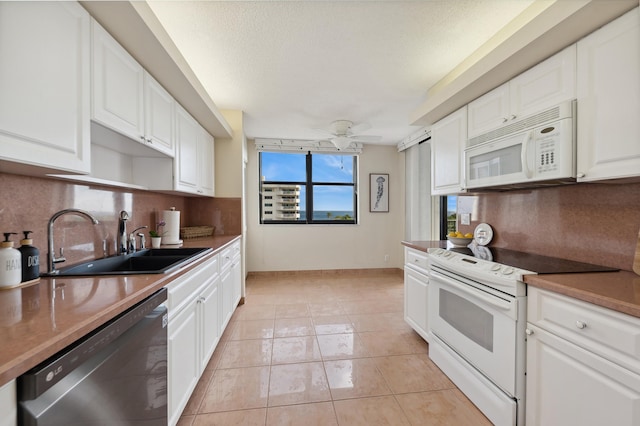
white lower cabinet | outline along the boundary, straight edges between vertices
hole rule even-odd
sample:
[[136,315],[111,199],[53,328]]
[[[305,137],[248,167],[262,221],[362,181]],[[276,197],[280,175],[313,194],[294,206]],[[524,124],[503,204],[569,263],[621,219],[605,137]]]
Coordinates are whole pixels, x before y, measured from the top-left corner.
[[429,282],[427,270],[428,264],[426,253],[411,248],[405,247],[404,289],[404,317],[406,322],[422,337],[426,340],[429,341],[428,314],[428,288]]
[[[210,360],[237,305],[234,291],[235,277],[235,264],[233,255],[226,260],[226,254],[235,253],[235,246],[240,247],[240,240],[236,240],[204,263],[182,276],[178,277],[167,286],[168,292],[167,304],[169,312],[168,339],[168,414],[170,426],[176,425],[196,386],[203,372]],[[238,251],[238,265],[240,264]]]
[[168,341],[168,397],[169,425],[176,425],[181,413],[188,402],[191,394],[198,382],[200,375],[201,366],[198,355],[198,334],[197,303],[195,300],[190,303],[178,314],[169,320]]
[[202,265],[177,279],[168,285],[168,303],[169,314],[168,337],[168,405],[170,426],[176,424],[214,351],[220,336],[220,329],[218,321],[219,304],[218,299],[220,281],[219,270],[219,258],[218,254]]
[[221,304],[220,317],[221,327],[226,327],[241,297],[241,273],[240,250],[240,241],[237,241],[222,251],[220,255],[221,268]]
[[16,381],[13,380],[0,387],[0,414],[0,426],[13,426],[17,425],[17,412]]
[[528,297],[526,422],[527,426],[579,425],[583,426],[600,425],[632,426],[640,423],[640,319],[543,290],[530,287]]

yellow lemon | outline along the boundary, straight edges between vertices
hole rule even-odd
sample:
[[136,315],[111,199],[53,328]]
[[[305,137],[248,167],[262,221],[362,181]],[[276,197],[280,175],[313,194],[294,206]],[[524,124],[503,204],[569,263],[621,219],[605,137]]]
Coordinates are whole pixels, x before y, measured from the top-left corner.
[[473,234],[471,233],[467,233],[463,236],[466,238],[473,238]]
[[448,236],[451,237],[456,237],[456,232],[452,232],[454,231],[450,232],[449,232]]

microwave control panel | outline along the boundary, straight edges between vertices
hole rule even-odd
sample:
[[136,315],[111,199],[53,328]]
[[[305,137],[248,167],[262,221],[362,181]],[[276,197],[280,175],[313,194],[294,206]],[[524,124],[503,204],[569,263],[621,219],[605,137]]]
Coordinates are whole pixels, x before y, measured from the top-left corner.
[[[567,158],[571,158],[573,147],[571,142],[567,140],[566,135],[571,130],[564,127],[572,125],[570,120],[561,120],[549,125],[540,127],[536,129],[534,134],[535,148],[535,170],[537,175],[541,177],[547,175],[555,175],[562,176],[567,175],[567,171],[563,170],[563,163],[566,163]],[[568,164],[573,164],[570,160]],[[569,176],[571,172],[569,169]]]

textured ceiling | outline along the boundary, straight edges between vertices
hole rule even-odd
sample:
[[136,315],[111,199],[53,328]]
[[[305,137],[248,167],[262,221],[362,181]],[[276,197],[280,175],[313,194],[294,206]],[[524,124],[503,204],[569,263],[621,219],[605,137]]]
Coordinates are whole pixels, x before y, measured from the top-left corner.
[[343,119],[372,125],[364,134],[382,136],[381,144],[394,144],[419,128],[410,126],[410,115],[425,99],[427,90],[528,6],[533,0],[427,0],[419,1],[148,1],[150,6],[219,108],[245,111],[244,131],[248,138],[317,139],[325,134],[317,129],[328,128],[331,121]]

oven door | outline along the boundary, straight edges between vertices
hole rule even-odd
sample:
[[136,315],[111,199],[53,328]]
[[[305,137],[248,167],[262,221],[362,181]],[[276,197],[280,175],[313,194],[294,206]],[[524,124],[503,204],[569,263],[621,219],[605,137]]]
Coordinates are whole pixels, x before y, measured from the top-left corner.
[[516,344],[518,309],[518,299],[486,287],[477,282],[463,278],[439,268],[432,269],[429,290],[429,320],[432,333],[512,398],[516,396]]

